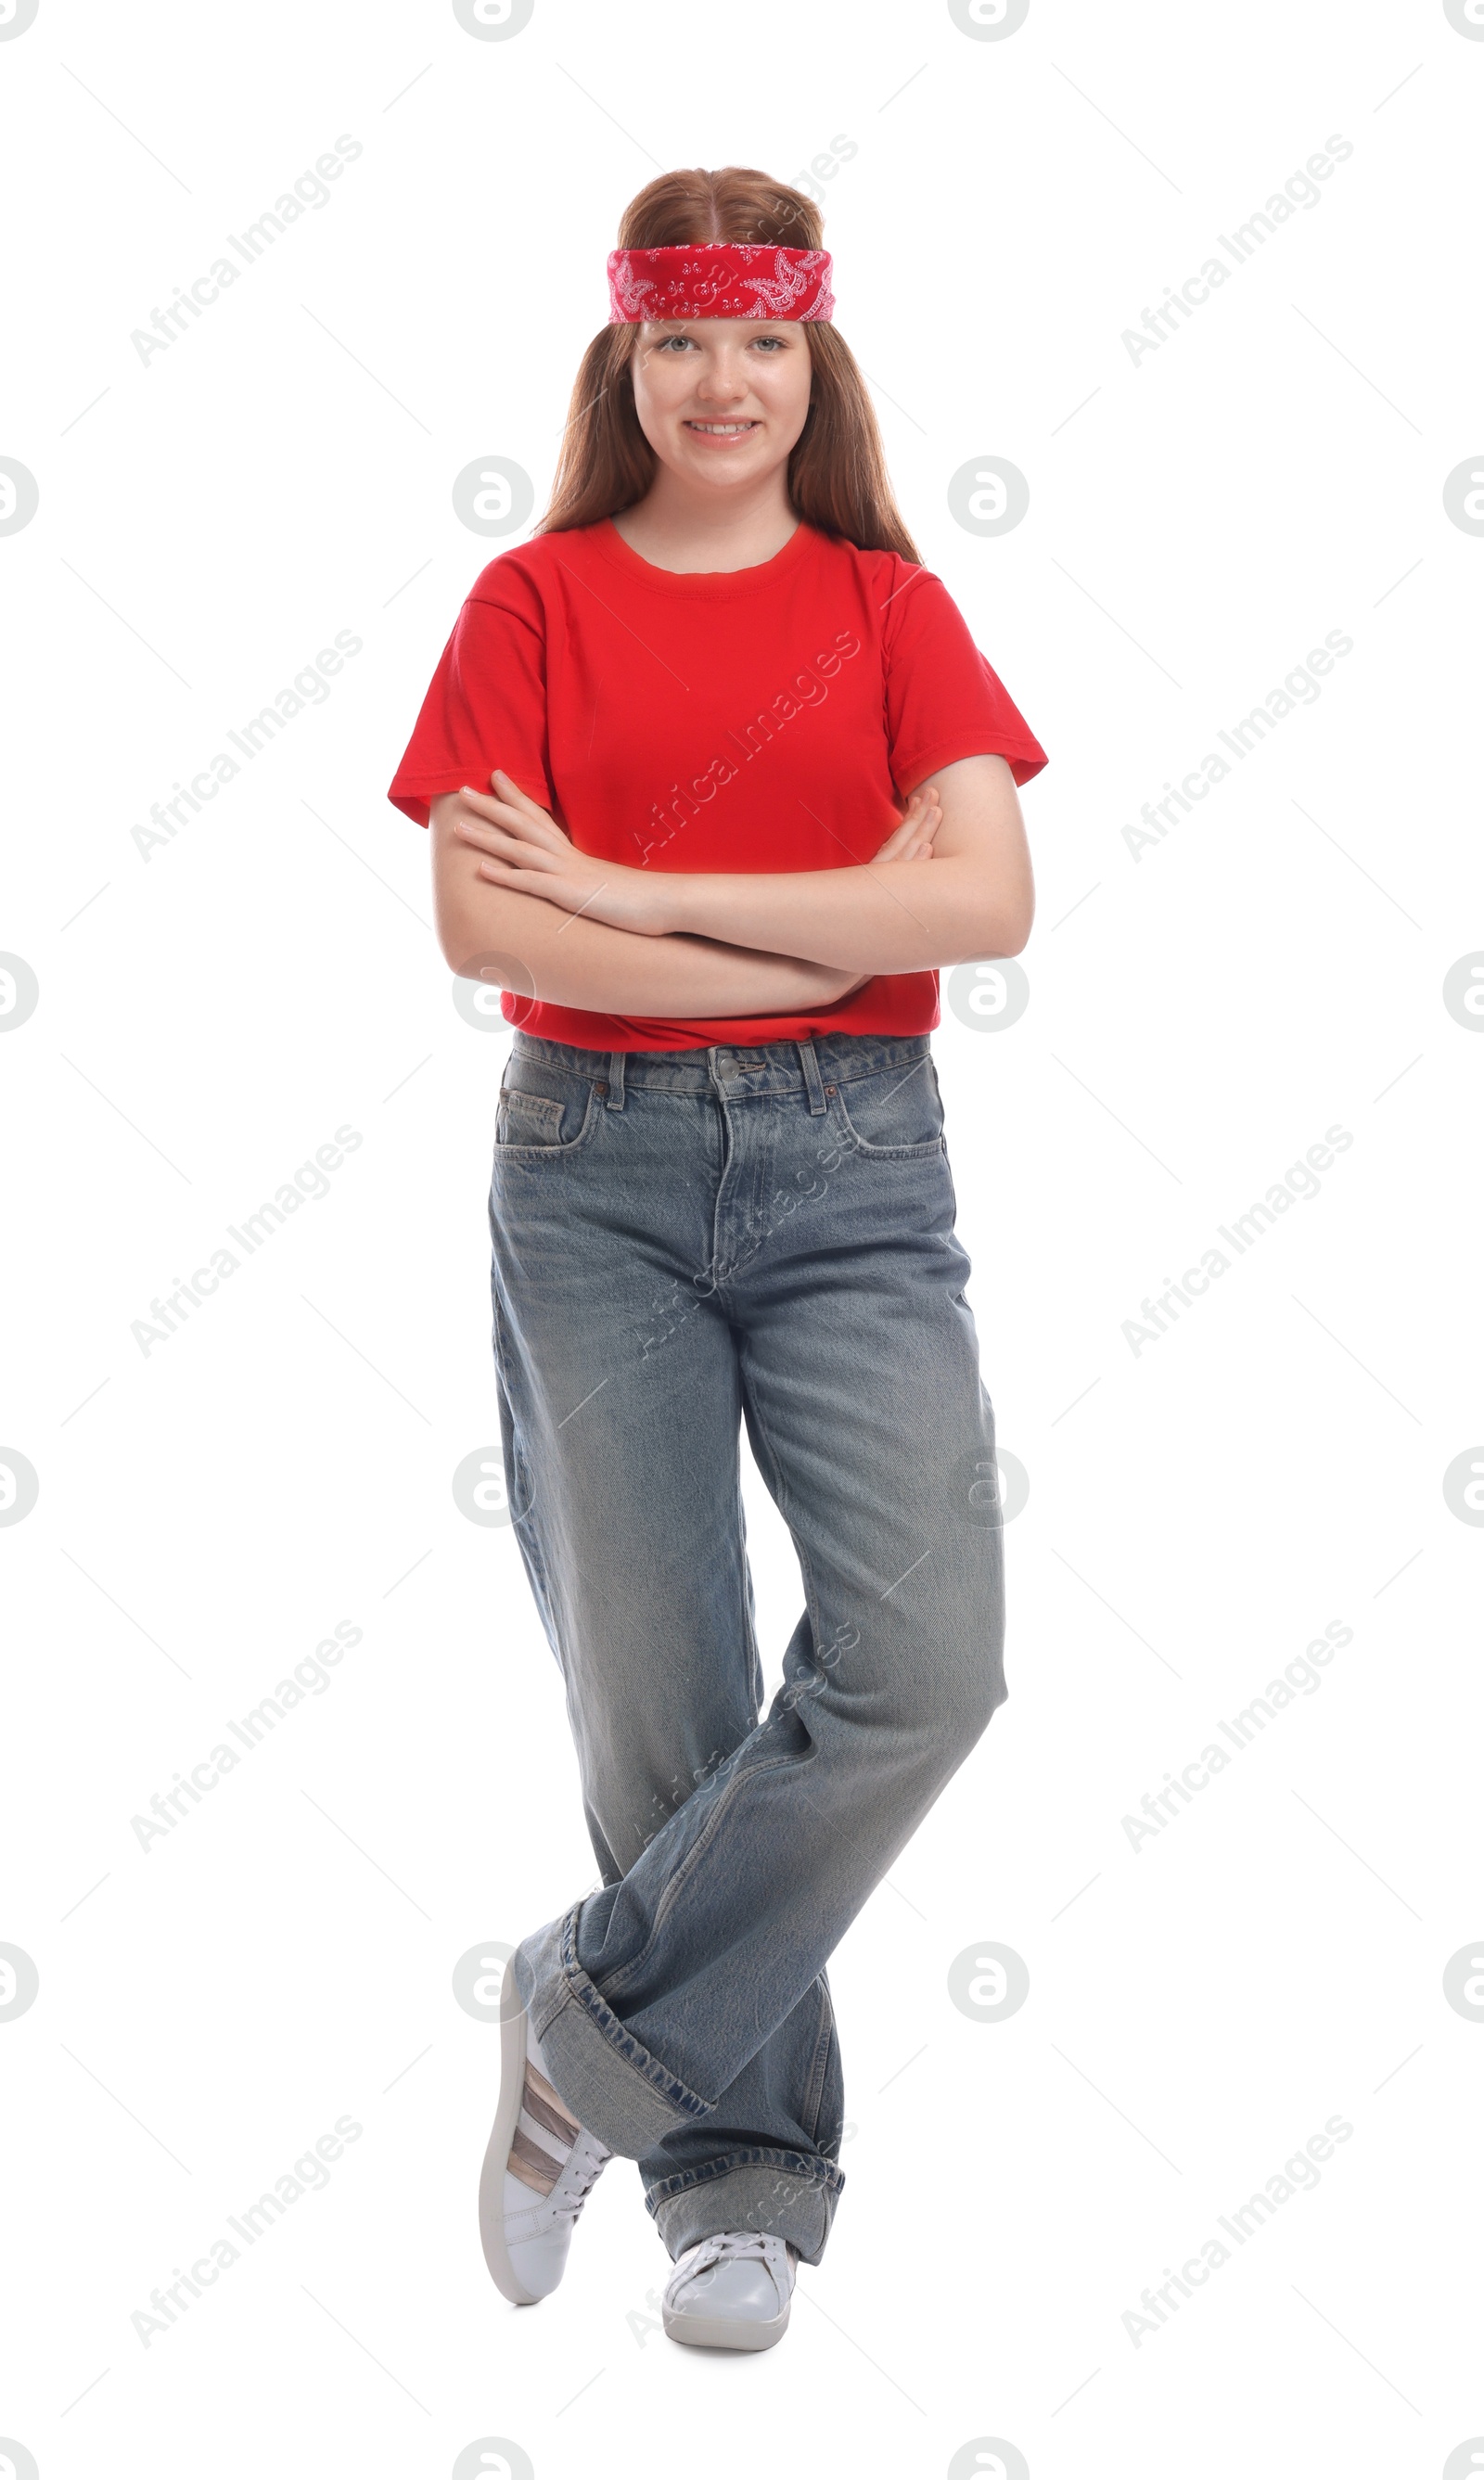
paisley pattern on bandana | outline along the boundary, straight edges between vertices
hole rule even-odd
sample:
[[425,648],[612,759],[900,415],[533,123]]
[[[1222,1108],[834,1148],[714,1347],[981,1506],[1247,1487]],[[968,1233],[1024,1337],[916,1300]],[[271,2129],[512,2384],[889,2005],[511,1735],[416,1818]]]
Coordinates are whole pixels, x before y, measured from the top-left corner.
[[708,244],[614,250],[609,254],[610,323],[699,318],[830,321],[836,304],[830,284],[831,253],[769,245]]

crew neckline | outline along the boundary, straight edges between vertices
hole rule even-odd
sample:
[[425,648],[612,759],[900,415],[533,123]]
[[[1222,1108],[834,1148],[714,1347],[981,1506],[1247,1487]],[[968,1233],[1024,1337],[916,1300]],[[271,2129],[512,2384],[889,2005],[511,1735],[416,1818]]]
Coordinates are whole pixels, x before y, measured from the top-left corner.
[[656,592],[693,599],[718,599],[764,590],[797,565],[809,548],[816,530],[800,518],[786,543],[767,560],[731,571],[670,571],[648,561],[628,543],[609,515],[595,527],[595,547],[619,568]]

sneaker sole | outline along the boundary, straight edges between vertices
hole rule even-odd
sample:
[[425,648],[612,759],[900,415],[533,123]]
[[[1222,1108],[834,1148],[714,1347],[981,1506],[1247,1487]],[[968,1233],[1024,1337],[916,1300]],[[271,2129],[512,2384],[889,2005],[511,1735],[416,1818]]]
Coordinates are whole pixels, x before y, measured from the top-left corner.
[[789,2323],[790,2309],[787,2305],[777,2317],[768,2321],[707,2317],[663,2311],[664,2331],[671,2338],[684,2344],[734,2350],[763,2350],[779,2341]]
[[495,2286],[514,2305],[537,2304],[538,2296],[522,2284],[506,2246],[504,2232],[504,2185],[506,2169],[521,2108],[524,2091],[526,2056],[526,2011],[511,1971],[507,1966],[501,1993],[500,2029],[501,2047],[501,2083],[494,2121],[482,2170],[479,2200],[480,2232],[484,2260]]

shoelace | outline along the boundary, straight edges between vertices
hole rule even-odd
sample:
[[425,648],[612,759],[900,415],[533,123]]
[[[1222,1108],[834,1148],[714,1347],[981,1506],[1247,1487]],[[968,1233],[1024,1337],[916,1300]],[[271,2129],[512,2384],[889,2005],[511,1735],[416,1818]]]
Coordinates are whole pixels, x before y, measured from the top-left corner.
[[589,2137],[587,2162],[585,2175],[573,2191],[570,2205],[561,2209],[575,2222],[585,2204],[598,2176],[613,2157],[612,2151],[604,2146],[595,2138]]
[[752,2259],[768,2262],[768,2234],[733,2231],[715,2235],[694,2243],[676,2260],[670,2279],[672,2283],[679,2277],[689,2277],[710,2269],[724,2261]]

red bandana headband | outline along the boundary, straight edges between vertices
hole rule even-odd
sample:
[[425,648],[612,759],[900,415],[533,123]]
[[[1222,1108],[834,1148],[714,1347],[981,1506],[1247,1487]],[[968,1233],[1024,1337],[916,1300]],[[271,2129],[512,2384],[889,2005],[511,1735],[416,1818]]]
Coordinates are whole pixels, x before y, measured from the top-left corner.
[[829,252],[770,245],[725,244],[683,245],[614,250],[609,254],[610,323],[713,318],[780,321],[831,321],[836,303],[830,287],[831,258]]

